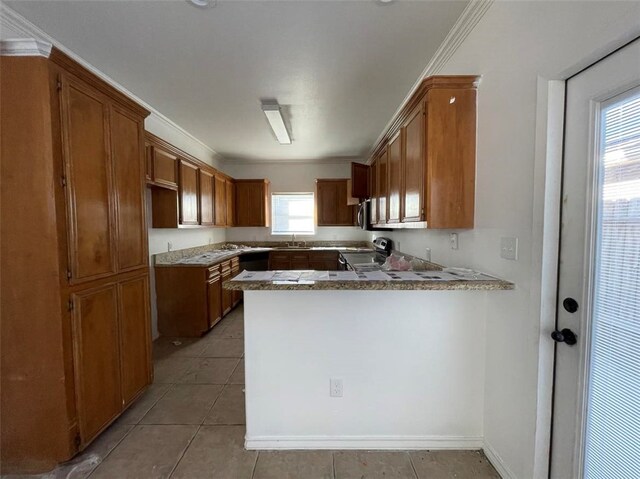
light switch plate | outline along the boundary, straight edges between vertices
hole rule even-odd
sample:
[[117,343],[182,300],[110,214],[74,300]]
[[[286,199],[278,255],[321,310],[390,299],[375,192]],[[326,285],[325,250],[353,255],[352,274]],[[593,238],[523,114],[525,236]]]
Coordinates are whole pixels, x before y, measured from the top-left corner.
[[449,240],[450,248],[453,250],[458,250],[459,246],[458,239],[458,234],[456,233],[450,233],[449,236]]
[[501,237],[500,250],[500,255],[503,259],[512,260],[518,260],[518,237]]

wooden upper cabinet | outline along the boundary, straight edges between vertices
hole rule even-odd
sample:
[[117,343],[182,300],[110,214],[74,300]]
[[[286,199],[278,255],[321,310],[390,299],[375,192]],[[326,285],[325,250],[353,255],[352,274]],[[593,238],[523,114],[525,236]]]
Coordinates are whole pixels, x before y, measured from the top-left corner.
[[211,226],[215,224],[214,208],[215,203],[214,188],[214,174],[200,168],[199,175],[199,191],[200,213],[200,224],[206,226]]
[[263,227],[270,226],[270,184],[267,180],[261,179],[255,180],[236,180],[235,186],[236,190],[236,226],[259,226]]
[[144,193],[144,172],[143,129],[142,120],[122,109],[114,106],[111,112],[111,146],[114,168],[116,209],[117,217],[117,264],[119,272],[135,268],[145,267],[148,263],[147,244],[147,230],[145,216]]
[[225,204],[226,208],[226,226],[235,226],[236,209],[235,190],[236,187],[234,181],[228,178],[225,181],[225,186],[226,200]]
[[377,161],[377,171],[376,175],[377,179],[378,207],[378,224],[386,224],[388,216],[388,155],[386,147],[380,154]]
[[403,126],[405,145],[403,159],[402,216],[401,220],[406,223],[424,221],[423,206],[424,171],[425,161],[425,121],[423,102],[421,102],[411,113]]
[[190,162],[183,160],[179,160],[179,191],[180,225],[198,225],[199,221],[198,204],[198,167]]
[[108,124],[109,106],[107,98],[99,92],[69,76],[63,76],[61,102],[63,129],[63,155],[65,160],[66,196],[69,239],[68,237],[70,279],[72,283],[91,280],[106,276],[116,272],[115,228],[112,168],[109,140]]
[[371,164],[370,171],[371,199],[370,202],[370,219],[372,225],[378,223],[378,210],[377,169],[378,167],[376,158]]
[[154,148],[149,142],[145,141],[145,180],[148,184],[153,181],[153,152]]
[[473,228],[474,224],[475,171],[476,151],[476,89],[468,87],[453,88],[435,87],[427,91],[427,116],[426,201],[427,224],[429,228]]
[[370,198],[371,194],[370,181],[370,168],[368,165],[359,163],[351,162],[351,189],[350,194],[352,198],[365,199]]
[[215,199],[214,204],[214,217],[216,226],[226,226],[227,222],[226,215],[227,215],[226,200],[227,200],[226,193],[226,181],[225,177],[216,174],[214,178],[214,195]]
[[147,384],[151,383],[151,334],[149,308],[149,282],[148,275],[145,271],[144,275],[122,281],[118,285],[118,298],[120,337],[120,354],[122,393],[122,402],[125,407],[140,394]]
[[388,212],[387,223],[396,223],[400,222],[401,208],[402,164],[403,143],[402,145],[403,138],[402,131],[399,131],[391,141],[388,147],[388,191],[387,195],[388,199]]
[[113,283],[98,288],[84,291],[72,295],[73,306],[72,323],[72,333],[75,383],[80,434],[82,443],[86,443],[92,439],[114,418],[120,413],[122,406],[120,375],[117,286]]
[[[393,228],[410,227],[421,227],[437,229],[473,228],[474,222],[475,171],[476,151],[476,99],[478,76],[434,76],[424,80],[414,95],[392,123],[394,127],[387,131],[376,149],[377,153],[374,159],[375,195],[377,199],[377,219],[374,224],[386,224]],[[371,211],[375,217],[375,205]]]
[[316,179],[316,200],[317,220],[318,226],[354,226],[354,207],[347,204],[348,191],[347,190],[347,179]]
[[152,146],[151,160],[152,180],[154,184],[171,188],[178,188],[178,160],[177,156],[157,146]]

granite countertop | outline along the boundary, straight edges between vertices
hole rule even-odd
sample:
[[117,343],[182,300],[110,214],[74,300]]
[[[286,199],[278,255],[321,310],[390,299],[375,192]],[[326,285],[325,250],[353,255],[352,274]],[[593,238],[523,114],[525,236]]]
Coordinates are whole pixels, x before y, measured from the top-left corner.
[[379,271],[360,273],[348,271],[278,271],[256,272],[244,271],[233,279],[223,283],[224,288],[230,290],[486,290],[511,290],[515,288],[514,284],[483,273],[455,268],[446,268],[442,271],[390,272]]
[[232,258],[246,254],[275,251],[332,251],[349,252],[372,251],[372,246],[365,242],[347,242],[342,243],[324,242],[310,242],[304,247],[289,247],[279,242],[248,243],[229,249],[228,244],[223,243],[162,253],[154,255],[154,266],[159,267],[209,267]]

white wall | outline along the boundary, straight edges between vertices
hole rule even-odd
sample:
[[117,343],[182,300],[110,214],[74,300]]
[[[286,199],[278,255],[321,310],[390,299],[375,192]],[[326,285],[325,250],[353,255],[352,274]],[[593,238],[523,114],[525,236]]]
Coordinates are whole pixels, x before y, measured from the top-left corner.
[[[482,447],[485,330],[485,309],[487,297],[512,295],[513,291],[245,291],[245,374],[247,397],[247,447],[257,449],[349,449],[417,449],[478,448]],[[329,397],[330,378],[343,379],[343,398]]]
[[[350,161],[336,161],[313,164],[300,162],[286,162],[244,163],[227,160],[222,164],[225,172],[237,179],[266,178],[270,180],[272,193],[285,192],[315,192],[315,178],[350,178]],[[355,227],[318,227],[314,236],[300,236],[299,239],[305,240],[369,240],[369,235],[364,231]],[[239,242],[244,241],[281,241],[290,238],[281,236],[272,236],[270,228],[231,228],[227,230],[227,240]]]
[[[482,74],[479,90],[476,225],[475,230],[460,232],[458,252],[448,249],[447,232],[404,232],[385,234],[400,242],[402,250],[423,257],[425,247],[432,247],[432,260],[449,264],[468,265],[516,282],[518,288],[509,295],[491,296],[487,327],[484,433],[487,448],[501,464],[503,474],[524,479],[544,476],[544,455],[535,455],[536,427],[539,348],[545,345],[549,331],[540,329],[540,304],[541,258],[543,231],[542,206],[544,186],[543,165],[537,164],[536,156],[536,116],[546,105],[543,98],[537,98],[538,78],[563,79],[640,33],[640,2],[495,2],[438,74]],[[510,261],[499,258],[500,236],[517,236],[519,240],[519,261]]]

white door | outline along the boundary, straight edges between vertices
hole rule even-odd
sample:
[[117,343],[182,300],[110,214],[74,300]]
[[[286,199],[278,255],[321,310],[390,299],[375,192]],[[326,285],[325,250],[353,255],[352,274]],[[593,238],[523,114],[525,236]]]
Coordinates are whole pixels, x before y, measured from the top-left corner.
[[592,478],[612,479],[621,478],[629,479],[640,478],[640,40],[636,40],[567,81],[559,282],[556,341],[556,360],[551,458],[551,477],[555,479]]

